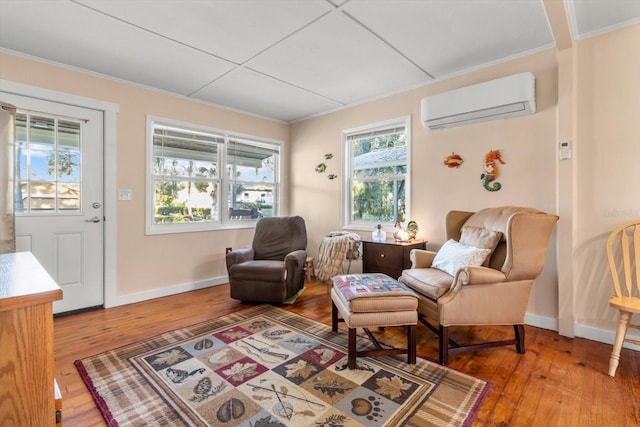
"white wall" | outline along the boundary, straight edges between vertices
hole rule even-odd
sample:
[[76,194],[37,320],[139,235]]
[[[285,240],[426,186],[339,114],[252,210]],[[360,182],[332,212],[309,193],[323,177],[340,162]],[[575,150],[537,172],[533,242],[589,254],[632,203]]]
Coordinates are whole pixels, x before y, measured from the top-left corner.
[[[406,115],[412,115],[412,209],[410,217],[420,225],[419,237],[427,239],[432,249],[444,243],[443,216],[449,209],[472,209],[509,204],[530,206],[556,214],[563,205],[559,227],[564,227],[561,240],[552,235],[546,267],[533,289],[528,318],[547,327],[558,319],[560,313],[573,324],[563,333],[611,341],[617,314],[606,304],[611,291],[604,255],[604,241],[610,229],[627,220],[640,216],[640,85],[640,24],[575,43],[574,47],[559,53],[552,49],[288,126],[277,122],[261,119],[0,52],[0,79],[21,83],[119,104],[117,131],[117,188],[133,188],[134,201],[117,204],[118,226],[117,235],[116,292],[124,302],[187,289],[190,284],[224,278],[224,247],[247,245],[251,240],[252,230],[223,231],[182,235],[144,236],[144,117],[149,114],[281,140],[290,152],[286,212],[306,217],[309,237],[309,253],[316,254],[322,235],[341,228],[342,130]],[[534,72],[538,111],[535,115],[428,133],[420,123],[420,100],[425,96],[524,71]],[[482,157],[491,149],[500,149],[506,162],[499,171],[503,190],[491,193],[481,188]],[[564,134],[572,136],[572,163],[558,163],[557,144]],[[460,169],[447,169],[442,162],[453,150],[466,160]],[[327,174],[316,174],[314,166],[324,160],[324,153],[334,153]],[[564,264],[570,264],[569,273],[558,284],[557,254]],[[328,172],[338,174],[337,180],[327,180]],[[562,108],[559,115],[558,95],[563,96]],[[563,295],[560,308],[558,294]]]
[[[640,96],[640,24],[579,42],[577,46],[577,131],[574,145],[577,170],[577,200],[576,241],[574,249],[574,280],[575,310],[578,335],[613,330],[617,321],[617,312],[608,306],[608,300],[613,292],[605,257],[605,242],[611,230],[624,222],[640,218]],[[631,330],[628,334],[640,340],[640,334]],[[639,325],[640,319],[637,315],[631,322]]]

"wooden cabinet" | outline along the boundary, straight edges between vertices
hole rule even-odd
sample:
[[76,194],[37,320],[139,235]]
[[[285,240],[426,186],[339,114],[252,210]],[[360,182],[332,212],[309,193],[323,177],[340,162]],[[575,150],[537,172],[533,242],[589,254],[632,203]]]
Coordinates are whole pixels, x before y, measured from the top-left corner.
[[62,290],[30,252],[0,254],[0,424],[5,425],[43,427],[56,425],[56,407],[54,389],[53,301],[62,299]]
[[409,256],[411,249],[426,249],[426,242],[423,240],[416,240],[409,242],[397,242],[393,240],[388,240],[384,242],[377,242],[370,240],[363,240],[363,273],[369,273],[378,272],[386,274],[396,280],[402,274],[402,270],[410,268],[411,266]]

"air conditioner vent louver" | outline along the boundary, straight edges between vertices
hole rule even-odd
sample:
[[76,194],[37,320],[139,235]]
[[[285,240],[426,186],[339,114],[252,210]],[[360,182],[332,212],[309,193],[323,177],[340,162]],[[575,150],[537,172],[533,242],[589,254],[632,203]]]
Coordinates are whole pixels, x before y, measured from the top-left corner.
[[429,130],[434,130],[465,125],[493,120],[532,114],[536,112],[535,95],[535,78],[533,74],[526,72],[466,87],[422,99],[422,120],[425,127]]

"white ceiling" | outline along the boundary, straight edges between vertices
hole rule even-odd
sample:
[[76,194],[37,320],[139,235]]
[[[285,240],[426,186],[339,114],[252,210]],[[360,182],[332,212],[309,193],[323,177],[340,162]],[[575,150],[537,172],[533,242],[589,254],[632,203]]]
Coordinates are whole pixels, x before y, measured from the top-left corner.
[[[542,0],[0,0],[0,49],[35,57],[198,100],[286,122],[292,122],[478,68],[486,65],[554,46],[554,38]],[[627,25],[640,23],[640,0],[566,0],[573,38],[579,39]]]

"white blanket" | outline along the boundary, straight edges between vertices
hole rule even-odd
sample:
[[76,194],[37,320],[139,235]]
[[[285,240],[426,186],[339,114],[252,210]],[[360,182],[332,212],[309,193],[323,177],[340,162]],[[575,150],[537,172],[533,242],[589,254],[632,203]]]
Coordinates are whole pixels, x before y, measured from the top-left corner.
[[358,250],[361,240],[360,236],[354,233],[342,232],[333,232],[322,238],[318,255],[318,260],[316,268],[316,275],[318,280],[323,282],[329,280],[334,276],[341,273],[345,259],[357,259],[358,255]]

